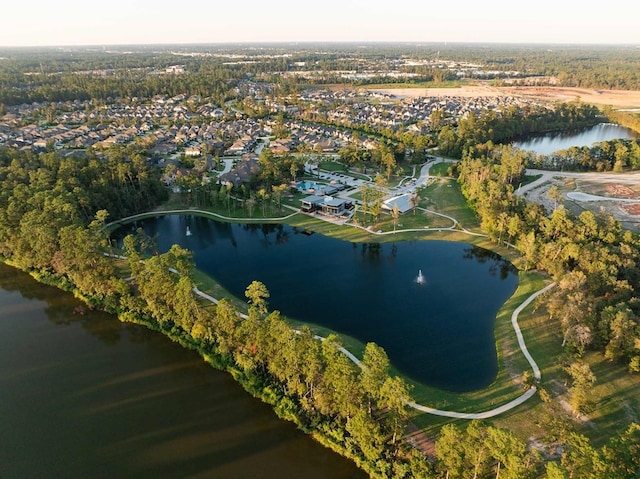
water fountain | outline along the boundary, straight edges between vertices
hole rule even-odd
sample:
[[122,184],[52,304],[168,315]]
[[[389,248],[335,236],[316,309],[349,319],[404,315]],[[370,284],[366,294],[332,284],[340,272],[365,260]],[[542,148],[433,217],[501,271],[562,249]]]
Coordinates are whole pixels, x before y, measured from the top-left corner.
[[416,283],[421,285],[425,283],[425,279],[422,273],[421,268],[418,273],[418,275],[416,279]]
[[186,236],[191,236],[192,234],[189,227],[187,225],[186,230]]

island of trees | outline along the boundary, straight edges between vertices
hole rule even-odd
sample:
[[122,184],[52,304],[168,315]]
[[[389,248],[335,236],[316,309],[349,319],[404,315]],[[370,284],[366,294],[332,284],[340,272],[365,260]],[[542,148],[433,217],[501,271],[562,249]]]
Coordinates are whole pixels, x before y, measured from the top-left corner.
[[[73,292],[91,307],[113,312],[122,320],[145,324],[200,354],[215,367],[228,371],[251,393],[272,405],[279,416],[291,421],[329,447],[349,457],[373,477],[630,478],[640,475],[640,425],[632,413],[626,424],[599,444],[593,444],[558,407],[550,391],[541,386],[538,393],[547,413],[544,436],[562,446],[562,453],[545,457],[512,430],[487,422],[459,422],[443,425],[435,439],[435,451],[429,457],[403,439],[413,413],[407,406],[413,391],[405,380],[390,373],[390,360],[378,345],[366,344],[360,368],[343,354],[340,338],[333,334],[321,342],[307,326],[295,330],[279,312],[269,310],[267,287],[257,281],[246,286],[246,312],[225,298],[214,305],[198,296],[191,253],[177,246],[161,253],[141,230],[126,237],[122,251],[114,249],[105,224],[172,202],[211,210],[226,216],[252,217],[257,206],[265,218],[273,211],[281,212],[290,184],[304,174],[304,164],[313,152],[305,148],[280,155],[268,149],[258,156],[259,171],[241,186],[202,181],[204,167],[183,157],[180,166],[187,170],[167,188],[167,167],[154,160],[147,142],[136,141],[103,149],[89,147],[75,155],[52,147],[19,149],[12,145],[0,147],[0,257],[42,281]],[[571,393],[571,411],[587,415],[595,407],[589,392],[596,379],[586,356],[599,353],[635,381],[640,370],[640,238],[608,216],[587,211],[575,216],[558,204],[550,211],[515,194],[530,166],[598,171],[628,171],[640,167],[639,141],[616,141],[564,152],[553,157],[538,157],[508,146],[508,142],[524,134],[593,125],[606,118],[637,128],[637,116],[573,102],[551,107],[530,105],[468,114],[458,118],[435,115],[428,134],[342,121],[300,107],[278,112],[238,98],[247,75],[261,77],[285,104],[302,85],[290,76],[274,74],[290,68],[273,57],[256,64],[227,65],[209,57],[188,57],[189,76],[148,74],[175,64],[174,55],[155,56],[142,52],[126,60],[132,63],[99,77],[86,71],[111,70],[111,63],[100,55],[47,57],[47,70],[39,64],[38,54],[21,54],[1,66],[0,100],[3,114],[23,103],[68,101],[110,102],[115,98],[152,97],[156,95],[200,95],[235,108],[224,113],[271,120],[274,138],[287,135],[289,121],[327,126],[356,135],[336,153],[346,169],[375,172],[376,180],[362,190],[361,223],[379,224],[382,216],[379,193],[387,181],[427,159],[431,147],[456,160],[449,169],[484,232],[495,245],[517,251],[523,271],[537,270],[558,284],[538,306],[549,314],[545,324],[562,338],[561,361]],[[573,62],[558,75],[567,83],[637,88],[632,74],[599,78],[602,65],[598,63],[582,78]],[[296,52],[302,62],[321,62],[325,73],[342,64],[340,48],[332,56],[315,60],[311,52]],[[519,65],[519,49],[496,50],[488,64]],[[576,53],[570,49],[544,66],[529,64],[546,74]],[[47,122],[47,105],[30,109],[26,120]],[[471,48],[450,54],[476,59],[479,53]],[[417,71],[423,80],[434,80],[437,71]],[[604,62],[614,61],[601,50],[595,52]],[[533,386],[534,379],[526,376],[523,386]],[[49,121],[60,113],[55,103]],[[381,58],[371,52],[371,61]]]

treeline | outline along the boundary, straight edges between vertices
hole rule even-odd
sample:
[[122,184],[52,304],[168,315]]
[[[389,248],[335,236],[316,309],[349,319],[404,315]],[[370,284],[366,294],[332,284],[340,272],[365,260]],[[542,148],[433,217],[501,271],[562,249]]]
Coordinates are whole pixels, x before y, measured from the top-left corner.
[[[526,452],[525,444],[519,441],[507,431],[473,421],[465,428],[451,424],[445,425],[436,444],[436,450],[441,462],[440,467],[447,479],[482,478],[520,479],[530,477],[536,463],[540,458],[539,454]],[[565,445],[566,449],[560,456],[546,461],[544,472],[540,471],[538,477],[549,479],[601,479],[605,478],[628,479],[637,478],[640,473],[640,425],[633,424],[601,448],[593,447],[585,436],[569,432]]]
[[87,222],[94,218],[96,210],[105,209],[116,219],[149,209],[167,198],[167,190],[160,180],[160,172],[148,162],[143,150],[134,145],[107,150],[99,156],[89,151],[86,156],[63,156],[55,152],[38,154],[0,147],[0,181],[3,186],[0,192],[0,211],[11,212],[13,222],[7,226],[16,227],[22,213],[32,206],[42,206],[54,201],[64,205],[69,217]]
[[607,108],[604,110],[607,117],[613,122],[621,125],[631,129],[640,134],[640,114],[622,111],[611,108]]
[[[640,236],[624,229],[614,218],[585,211],[576,217],[560,206],[558,190],[552,187],[548,195],[555,203],[554,211],[547,211],[540,205],[527,202],[514,194],[514,186],[519,183],[524,173],[524,163],[519,152],[510,147],[494,147],[490,144],[469,149],[457,167],[462,191],[479,217],[484,230],[495,242],[513,244],[522,254],[526,269],[536,268],[547,272],[557,283],[544,300],[551,320],[555,322],[565,354],[561,359],[569,384],[571,407],[578,413],[589,413],[595,407],[589,392],[597,379],[582,356],[587,351],[599,351],[609,360],[625,365],[632,374],[640,373],[640,301],[637,294],[640,289]],[[640,475],[640,425],[632,423],[627,430],[600,449],[593,447],[586,437],[570,432],[571,428],[549,423],[546,427],[566,449],[559,462],[548,462],[547,478],[583,477],[588,478],[612,477],[629,478]],[[461,467],[460,456],[451,464],[468,471],[472,464],[475,470],[484,455],[490,453],[491,439],[490,434],[484,450],[475,450],[472,454],[459,445],[459,454],[466,458]],[[541,387],[540,394],[550,417],[562,416],[550,394]],[[459,430],[450,431],[445,428],[441,440],[449,435],[462,434]],[[466,431],[475,438],[476,432]]]
[[160,74],[152,74],[146,69],[119,69],[103,76],[98,74],[66,72],[58,73],[47,73],[0,70],[0,103],[7,106],[31,103],[98,100],[103,101],[110,101],[117,98],[151,98],[157,94],[171,97],[182,94],[197,95],[208,98],[214,98],[220,105],[226,100],[234,97],[233,88],[242,74],[233,69],[212,63],[204,62],[194,68],[198,68],[182,75]]
[[[108,284],[109,269],[103,258],[94,254],[103,244],[96,236],[107,215],[105,208],[109,208],[115,218],[129,215],[137,211],[148,209],[166,198],[166,190],[146,162],[138,155],[122,156],[113,152],[102,159],[88,158],[61,157],[54,153],[38,155],[0,148],[0,255],[5,256],[25,270],[34,269],[64,277],[73,284],[86,285],[88,291],[103,297],[113,288]],[[97,278],[84,273],[93,270],[98,274]]]
[[500,112],[493,110],[486,110],[479,114],[471,113],[462,118],[453,126],[445,125],[438,131],[438,141],[440,152],[460,159],[464,152],[471,150],[476,146],[491,142],[495,144],[509,142],[523,136],[554,131],[560,131],[592,126],[602,121],[605,117],[595,106],[572,102],[559,104],[554,108],[537,107],[529,106],[524,107],[514,106]]
[[[558,104],[554,109],[529,106],[525,108],[514,106],[502,112],[491,110],[477,114],[471,113],[460,119],[455,125],[441,127],[437,133],[439,149],[443,154],[459,158],[466,154],[472,153],[476,147],[482,150],[488,142],[495,144],[504,144],[523,137],[547,132],[564,131],[593,126],[606,120],[619,122],[625,126],[640,131],[640,117],[608,110],[604,113],[594,106],[574,102]],[[600,142],[592,146],[573,147],[547,155],[537,155],[527,152],[522,152],[529,167],[553,170],[596,171],[612,171],[617,172],[640,169],[640,140],[618,139]]]
[[[632,372],[640,372],[640,324],[639,320],[640,262],[638,255],[640,240],[637,234],[624,230],[614,218],[585,211],[576,218],[559,205],[550,213],[538,204],[529,203],[514,194],[514,185],[519,183],[524,172],[524,162],[519,160],[520,154],[511,147],[470,149],[458,167],[459,179],[463,192],[479,217],[484,231],[494,240],[514,244],[523,256],[527,268],[536,268],[546,271],[558,282],[558,286],[551,292],[548,303],[549,312],[558,322],[565,340],[564,344],[568,350],[579,355],[587,348],[604,352],[609,359],[626,364]],[[549,196],[557,202],[558,197],[552,188]]]
[[628,170],[640,170],[640,140],[617,139],[597,143],[592,146],[573,147],[546,155],[531,155],[530,166],[537,168],[550,170],[579,171],[605,171],[622,172]]

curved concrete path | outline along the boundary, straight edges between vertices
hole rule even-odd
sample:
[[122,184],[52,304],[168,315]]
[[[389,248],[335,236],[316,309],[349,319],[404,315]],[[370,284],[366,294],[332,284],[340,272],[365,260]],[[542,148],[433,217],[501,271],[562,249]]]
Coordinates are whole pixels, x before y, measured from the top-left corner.
[[[294,216],[300,212],[296,209],[290,214],[282,217],[262,218],[238,218],[230,217],[208,211],[197,209],[178,209],[174,210],[163,210],[146,212],[134,215],[111,222],[105,225],[104,229],[119,224],[123,224],[140,218],[144,218],[161,215],[182,214],[192,214],[196,213],[203,216],[208,216],[229,221],[246,222],[284,221]],[[290,208],[289,206],[283,204],[283,207]]]
[[[413,408],[430,414],[447,417],[462,419],[483,419],[490,418],[510,410],[523,403],[533,396],[538,391],[534,385],[520,396],[513,400],[503,405],[488,411],[477,413],[463,413],[436,409],[424,406],[411,402],[408,404]],[[556,285],[553,283],[534,293],[530,296],[519,306],[514,310],[511,317],[511,321],[517,337],[519,345],[525,357],[531,366],[534,374],[534,377],[538,382],[541,378],[541,373],[539,368],[527,348],[520,328],[518,324],[518,317],[521,311],[540,295],[546,292]]]
[[[514,408],[523,403],[534,395],[537,389],[534,385],[520,396],[513,400],[503,405],[488,411],[477,413],[462,413],[453,411],[441,410],[418,404],[410,401],[407,405],[419,411],[434,415],[460,419],[483,419],[490,418],[503,413]],[[537,297],[554,287],[556,283],[553,283],[534,293],[525,300],[521,305],[516,308],[512,314],[511,321],[517,337],[520,348],[533,369],[534,377],[538,382],[541,378],[541,373],[535,361],[527,349],[523,336],[517,321],[520,312],[532,302]],[[353,362],[361,368],[363,368],[361,361],[352,353],[343,347],[339,347],[340,351],[348,357]],[[194,287],[193,290],[198,296],[217,304],[218,300]],[[314,338],[324,341],[326,338],[315,334]],[[247,319],[246,315],[239,313],[241,317]]]
[[[551,180],[555,177],[560,178],[575,178],[577,179],[616,182],[640,182],[640,172],[622,173],[604,172],[606,173],[594,172],[571,172],[547,170],[527,169],[525,174],[533,176],[538,175],[542,175],[538,179],[526,185],[519,187],[515,192],[516,195],[523,195],[529,191],[534,189]],[[617,201],[620,199],[607,197],[608,200]]]

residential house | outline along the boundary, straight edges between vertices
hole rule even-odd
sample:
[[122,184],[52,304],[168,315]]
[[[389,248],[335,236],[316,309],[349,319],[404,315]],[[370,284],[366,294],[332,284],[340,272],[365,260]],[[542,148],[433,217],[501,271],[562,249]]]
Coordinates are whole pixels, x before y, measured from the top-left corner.
[[261,169],[259,164],[258,157],[254,154],[243,155],[242,160],[232,169],[230,171],[219,176],[218,181],[223,184],[235,188],[250,182],[252,176],[257,175]]

